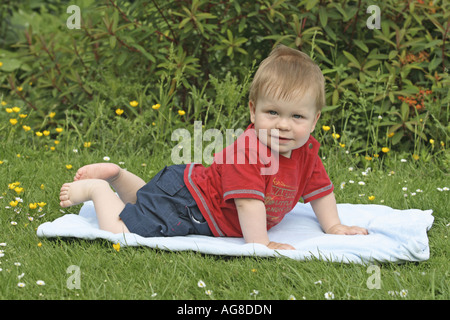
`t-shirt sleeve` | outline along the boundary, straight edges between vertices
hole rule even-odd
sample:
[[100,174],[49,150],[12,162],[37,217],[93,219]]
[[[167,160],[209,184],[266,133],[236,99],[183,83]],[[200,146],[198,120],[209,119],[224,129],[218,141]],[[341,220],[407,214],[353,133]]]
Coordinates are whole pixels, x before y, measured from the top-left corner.
[[261,170],[264,166],[258,160],[256,164],[249,161],[248,149],[245,156],[245,161],[236,161],[232,164],[221,164],[221,174],[223,194],[223,198],[225,201],[237,198],[249,198],[264,201],[265,189],[265,181],[264,176],[261,175]]
[[311,175],[307,183],[303,193],[302,197],[305,203],[315,200],[329,194],[334,190],[334,186],[329,178],[324,166],[319,156],[317,156],[315,162]]

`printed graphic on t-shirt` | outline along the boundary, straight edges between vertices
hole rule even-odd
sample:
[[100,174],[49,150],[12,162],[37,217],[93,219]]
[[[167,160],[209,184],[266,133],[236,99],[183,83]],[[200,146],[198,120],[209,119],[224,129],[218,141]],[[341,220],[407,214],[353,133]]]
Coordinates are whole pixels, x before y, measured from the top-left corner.
[[287,213],[292,209],[294,200],[297,193],[297,189],[293,186],[288,185],[282,181],[277,179],[277,177],[274,177],[271,186],[270,190],[267,190],[265,197],[265,202],[267,221],[267,227],[268,229],[279,223],[282,219],[286,213]]

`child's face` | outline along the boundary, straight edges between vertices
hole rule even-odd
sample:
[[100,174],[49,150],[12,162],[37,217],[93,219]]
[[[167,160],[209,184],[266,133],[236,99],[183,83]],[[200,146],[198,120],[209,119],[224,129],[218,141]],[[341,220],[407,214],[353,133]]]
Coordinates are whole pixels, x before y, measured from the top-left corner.
[[[320,112],[316,112],[315,100],[314,96],[309,94],[304,94],[303,96],[289,101],[280,100],[273,98],[262,96],[258,97],[256,106],[251,100],[249,104],[251,120],[255,127],[256,133],[260,141],[281,155],[289,158],[291,154],[292,150],[302,147],[307,141],[314,130],[316,123],[320,116]],[[266,131],[258,131],[261,129],[266,129]]]

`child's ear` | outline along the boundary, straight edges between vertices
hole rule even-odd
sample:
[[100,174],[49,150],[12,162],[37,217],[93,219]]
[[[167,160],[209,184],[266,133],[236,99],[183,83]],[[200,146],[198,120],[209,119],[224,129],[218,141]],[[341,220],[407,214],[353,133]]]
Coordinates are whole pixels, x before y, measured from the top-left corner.
[[319,110],[315,116],[314,124],[313,125],[311,130],[311,134],[313,132],[319,119],[321,115],[321,113]]
[[255,114],[256,106],[252,100],[250,100],[249,103],[250,115],[250,119],[253,124],[254,124],[255,120]]

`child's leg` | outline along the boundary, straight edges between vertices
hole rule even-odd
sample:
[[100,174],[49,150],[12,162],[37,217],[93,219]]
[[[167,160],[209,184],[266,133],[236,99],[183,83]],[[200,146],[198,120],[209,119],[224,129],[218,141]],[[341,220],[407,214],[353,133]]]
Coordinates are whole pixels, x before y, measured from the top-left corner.
[[124,203],[136,203],[136,192],[145,185],[145,181],[130,172],[127,171],[112,163],[99,163],[84,166],[78,170],[74,178],[75,181],[87,179],[103,179],[110,183]]
[[99,179],[87,179],[64,184],[61,189],[60,196],[60,203],[61,207],[67,207],[82,203],[86,201],[93,200],[100,229],[116,233],[129,233],[129,230],[119,216],[125,206],[125,205],[117,196],[106,181]]

